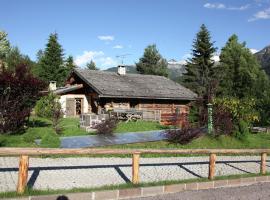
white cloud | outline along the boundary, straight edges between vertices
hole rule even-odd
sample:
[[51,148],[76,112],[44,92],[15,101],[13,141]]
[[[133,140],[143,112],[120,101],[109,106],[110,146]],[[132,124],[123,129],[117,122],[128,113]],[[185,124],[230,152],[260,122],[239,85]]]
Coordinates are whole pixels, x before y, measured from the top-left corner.
[[251,53],[254,54],[258,52],[260,50],[250,48]]
[[237,7],[231,6],[226,6],[225,4],[219,3],[207,3],[203,5],[205,6],[203,7],[210,9],[218,9],[235,10],[242,11],[248,9],[250,5],[248,4]]
[[97,60],[97,61],[95,62],[100,63],[101,67],[107,68],[108,67],[115,67],[117,64],[117,60],[116,62],[113,58],[109,57],[102,57],[98,59]]
[[122,49],[124,47],[121,45],[116,45],[112,47],[115,49]]
[[80,55],[76,56],[75,60],[75,64],[81,67],[83,67],[89,62],[92,60],[96,63],[97,67],[105,68],[108,67],[113,67],[117,65],[117,61],[112,58],[108,56],[107,57],[103,51],[84,51],[82,55]]
[[205,9],[206,8],[213,9],[225,9],[226,7],[224,4],[220,3],[208,3],[204,4]]
[[85,64],[91,60],[95,60],[93,59],[100,56],[104,56],[104,53],[101,51],[84,51],[82,55],[77,56],[75,59],[75,64],[79,66],[85,65]]
[[212,58],[213,61],[218,62],[220,61],[220,59],[219,55],[214,55]]
[[253,15],[253,17],[248,20],[250,22],[262,19],[270,19],[270,8],[267,8],[267,9],[259,11]]
[[104,41],[113,41],[114,40],[114,36],[110,35],[101,35],[103,36],[98,36],[98,39]]
[[238,7],[229,7],[226,9],[231,10],[240,10],[240,11],[248,9],[250,5],[248,4]]

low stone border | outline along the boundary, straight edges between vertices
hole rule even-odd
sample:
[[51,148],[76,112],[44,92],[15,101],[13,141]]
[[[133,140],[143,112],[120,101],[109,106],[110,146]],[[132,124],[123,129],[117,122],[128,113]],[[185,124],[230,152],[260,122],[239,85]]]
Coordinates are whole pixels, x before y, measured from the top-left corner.
[[[256,177],[251,177],[234,179],[218,180],[202,182],[198,182],[186,183],[167,185],[146,187],[131,188],[127,189],[111,190],[83,193],[69,193],[62,195],[33,196],[21,198],[5,199],[8,200],[67,200],[113,200],[133,198],[138,197],[142,197],[153,196],[163,194],[174,193],[184,191],[198,190],[219,188],[224,187],[235,187],[251,185],[256,183],[265,182],[270,182],[270,176],[258,176]],[[58,197],[63,196],[60,198]]]

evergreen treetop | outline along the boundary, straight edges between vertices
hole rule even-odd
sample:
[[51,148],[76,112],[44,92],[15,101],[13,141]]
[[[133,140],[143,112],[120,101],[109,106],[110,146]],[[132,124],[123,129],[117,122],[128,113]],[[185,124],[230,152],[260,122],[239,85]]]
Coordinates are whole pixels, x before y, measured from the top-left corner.
[[138,63],[136,63],[136,68],[139,73],[144,74],[149,74],[163,76],[168,77],[168,71],[167,64],[168,66],[166,59],[163,58],[158,51],[155,44],[151,45],[150,45],[145,48],[143,56],[140,59]]
[[188,59],[187,63],[185,67],[187,72],[182,76],[182,81],[184,85],[195,92],[201,97],[207,94],[211,88],[211,82],[215,79],[216,75],[216,70],[214,64],[216,63],[212,59],[216,50],[214,46],[214,42],[211,42],[211,38],[210,33],[204,24],[200,26],[200,31],[196,35],[196,37],[193,42],[192,57]]
[[86,67],[90,70],[99,70],[96,66],[95,62],[92,60],[90,62],[86,64]]
[[57,83],[61,85],[63,84],[66,77],[67,70],[65,66],[64,65],[63,57],[64,55],[63,50],[61,46],[58,41],[58,37],[57,33],[52,33],[54,34],[50,34],[49,39],[47,44],[43,55],[39,63],[39,77],[43,80],[47,82],[52,81],[57,81]]

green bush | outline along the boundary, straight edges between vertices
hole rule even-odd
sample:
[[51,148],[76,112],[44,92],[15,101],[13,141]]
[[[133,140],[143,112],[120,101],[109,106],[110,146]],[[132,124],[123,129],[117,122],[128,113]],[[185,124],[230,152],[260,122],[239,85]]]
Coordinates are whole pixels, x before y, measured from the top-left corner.
[[5,146],[6,140],[3,136],[2,138],[0,134],[0,147],[1,147]]
[[28,143],[34,143],[36,139],[40,139],[41,138],[41,134],[38,132],[36,128],[29,128],[27,132],[23,135],[23,140]]
[[249,124],[243,120],[240,120],[238,125],[235,125],[235,130],[234,135],[237,139],[244,140],[245,140],[250,132],[249,129]]
[[57,95],[53,94],[54,93],[49,93],[48,95],[43,97],[36,103],[35,110],[35,114],[40,117],[51,118],[53,117],[53,110],[54,112],[53,106],[57,100]]
[[48,133],[44,135],[41,140],[40,146],[44,148],[56,148],[60,147],[60,140],[58,136],[54,133]]

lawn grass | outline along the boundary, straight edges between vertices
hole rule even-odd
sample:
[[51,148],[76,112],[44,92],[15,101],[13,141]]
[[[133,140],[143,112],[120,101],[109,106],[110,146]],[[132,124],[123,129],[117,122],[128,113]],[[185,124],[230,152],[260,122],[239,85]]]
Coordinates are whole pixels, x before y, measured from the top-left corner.
[[[23,134],[18,134],[0,135],[0,147],[38,147],[35,143],[35,139],[41,139],[46,135],[56,136],[52,126],[52,122],[48,119],[36,117],[31,117],[29,122],[28,127]],[[132,122],[125,123],[127,122],[119,122],[115,131],[115,133],[134,132],[143,131],[158,130],[168,128],[165,126],[163,126],[156,122],[150,122],[142,121]],[[80,128],[79,127],[79,118],[63,118],[60,123],[63,129],[62,133],[58,136],[62,137],[77,136],[88,135],[92,135],[96,132],[88,132]],[[57,147],[53,143],[43,145],[45,147]]]
[[158,130],[167,129],[168,127],[169,126],[165,126],[161,125],[157,122],[144,121],[140,120],[141,121],[135,121],[123,122],[119,122],[115,131],[113,132],[117,133],[134,132],[145,131]]
[[[210,180],[206,178],[192,178],[194,179],[176,180],[172,180],[162,181],[152,182],[142,183],[134,185],[131,183],[122,184],[116,185],[109,185],[100,187],[90,188],[75,188],[68,190],[39,190],[27,189],[24,194],[18,195],[15,191],[5,192],[1,192],[0,195],[0,199],[5,198],[12,198],[30,196],[48,195],[59,194],[59,195],[71,193],[89,192],[100,191],[112,190],[123,189],[133,188],[144,187],[156,186],[167,185],[198,182],[206,182]],[[266,176],[270,174],[268,173],[264,175],[250,173],[248,174],[233,175],[223,176],[218,176],[213,179],[216,180],[223,180],[232,179],[245,178],[249,177]]]
[[111,148],[132,149],[136,149],[140,148],[145,149],[169,149],[216,149],[246,149],[251,148],[249,149],[262,148],[270,148],[270,134],[263,133],[260,133],[256,134],[249,134],[245,140],[240,140],[235,138],[231,136],[227,136],[223,135],[216,138],[208,136],[204,136],[194,140],[191,143],[184,145],[173,143],[166,141],[149,142],[143,143],[139,143],[119,145],[115,145],[108,147]]
[[[40,139],[44,136],[49,134],[51,135],[55,135],[55,133],[52,127],[52,124],[50,120],[43,118],[35,117],[31,117],[29,122],[28,127],[23,134],[16,134],[0,135],[0,147],[38,147],[35,143],[35,139]],[[94,133],[83,131],[85,130],[79,128],[79,119],[77,118],[65,118],[61,120],[61,125],[63,129],[63,130],[60,136],[62,137],[67,136],[88,135],[93,134]]]

